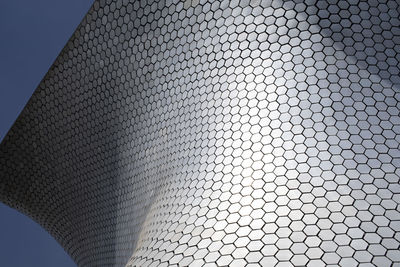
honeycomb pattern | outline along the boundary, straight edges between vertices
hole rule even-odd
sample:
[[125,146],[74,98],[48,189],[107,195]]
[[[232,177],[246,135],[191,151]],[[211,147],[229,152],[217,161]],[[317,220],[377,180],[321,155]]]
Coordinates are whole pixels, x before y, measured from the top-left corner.
[[400,266],[400,75],[400,2],[390,0],[345,1],[175,0],[141,1],[126,0],[103,1],[96,1],[41,83],[0,147],[0,200],[32,217],[53,235],[80,266]]

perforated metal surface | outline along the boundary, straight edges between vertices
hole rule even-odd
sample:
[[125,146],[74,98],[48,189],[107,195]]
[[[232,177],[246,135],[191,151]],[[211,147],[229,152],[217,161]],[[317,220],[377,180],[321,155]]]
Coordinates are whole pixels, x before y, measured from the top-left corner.
[[297,266],[301,265],[316,266],[400,266],[400,216],[400,150],[399,84],[400,38],[399,1],[206,1],[202,0],[142,1],[96,1],[50,70],[0,147],[0,200],[32,217],[54,236],[80,266]]

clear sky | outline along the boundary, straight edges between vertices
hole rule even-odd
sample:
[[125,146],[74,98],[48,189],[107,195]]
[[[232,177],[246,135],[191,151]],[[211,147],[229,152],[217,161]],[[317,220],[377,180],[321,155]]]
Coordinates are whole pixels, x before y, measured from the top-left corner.
[[[16,119],[35,89],[90,7],[94,0],[1,0],[0,6],[0,142]],[[30,219],[16,211],[0,203],[0,266],[9,267],[34,267],[38,266],[45,267],[63,267],[76,266],[73,262],[53,238],[37,224]]]
[[94,1],[92,0],[0,0],[0,7],[0,128],[0,140],[2,140],[7,132],[54,61]]
[[72,267],[77,266],[74,262],[58,243],[39,225],[24,215],[13,209],[0,203],[0,266],[9,267]]

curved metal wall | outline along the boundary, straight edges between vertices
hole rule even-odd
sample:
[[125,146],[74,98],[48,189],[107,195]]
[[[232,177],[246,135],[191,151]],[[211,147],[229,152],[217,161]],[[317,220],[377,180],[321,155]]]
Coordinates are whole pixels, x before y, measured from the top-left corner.
[[285,1],[229,0],[219,1],[191,0],[141,1],[118,0],[114,1],[96,1],[41,83],[0,147],[0,200],[32,217],[54,236],[80,266],[290,266],[294,265],[395,266],[400,265],[400,183],[400,154],[399,79],[400,41],[399,1]]

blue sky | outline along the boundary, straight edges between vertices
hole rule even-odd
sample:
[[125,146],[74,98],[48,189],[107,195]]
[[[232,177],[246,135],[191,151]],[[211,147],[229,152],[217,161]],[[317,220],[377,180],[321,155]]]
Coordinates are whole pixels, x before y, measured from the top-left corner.
[[[1,38],[0,47],[0,140],[2,140],[14,122],[36,88],[54,61],[93,2],[92,0],[4,0],[0,2],[0,34]],[[73,262],[53,238],[37,224],[30,219],[16,211],[0,203],[0,265],[6,267],[24,267],[31,266],[52,267],[56,266],[60,267],[75,266]]]
[[0,5],[0,34],[1,38],[0,47],[0,140],[3,138],[50,67],[92,4],[94,0],[1,0]]
[[9,267],[37,267],[41,266],[46,267],[72,267],[76,265],[62,248],[42,227],[24,215],[0,203],[0,266]]

